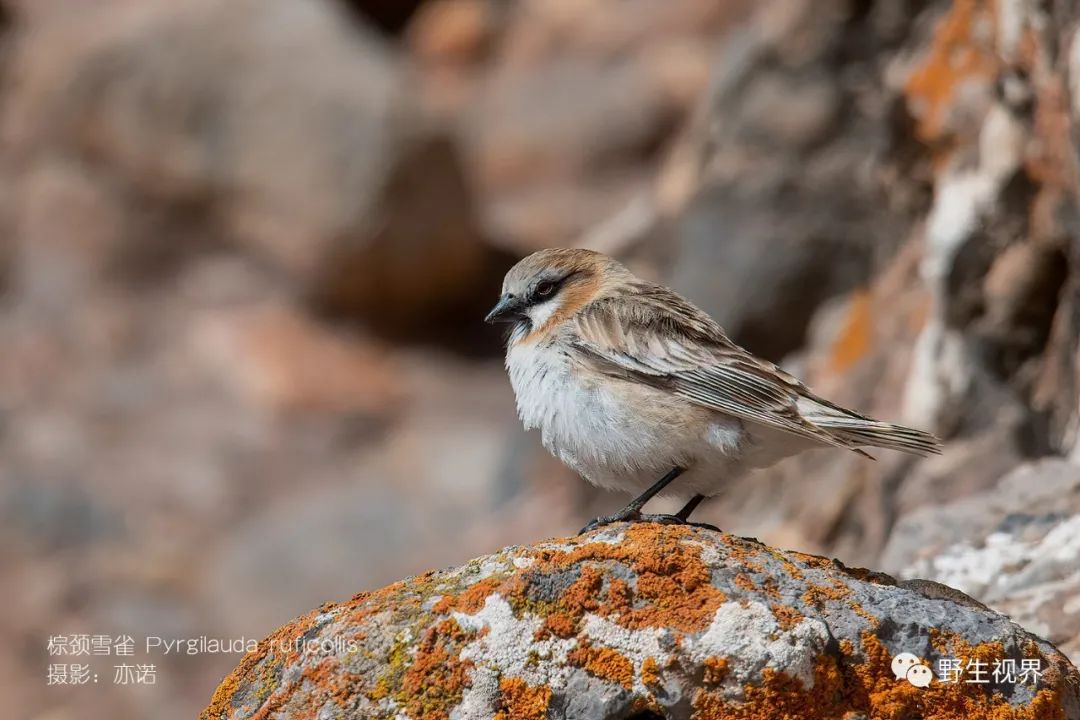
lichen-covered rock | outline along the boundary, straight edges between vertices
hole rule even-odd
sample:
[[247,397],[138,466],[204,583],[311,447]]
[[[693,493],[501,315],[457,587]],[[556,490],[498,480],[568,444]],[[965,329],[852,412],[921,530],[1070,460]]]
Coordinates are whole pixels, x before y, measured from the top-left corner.
[[1075,663],[1080,659],[1080,465],[1060,458],[1028,463],[1005,477],[991,490],[949,503],[923,508],[899,518],[882,558],[882,566],[902,577],[915,576],[931,578],[957,588],[1007,615],[1054,643]]
[[876,566],[895,519],[917,508],[943,504],[991,489],[1001,477],[1032,457],[1080,455],[1080,256],[1078,168],[1080,153],[1080,4],[1059,2],[785,0],[757,3],[758,9],[719,50],[710,88],[658,182],[677,242],[669,281],[712,315],[738,343],[791,369],[825,398],[934,432],[947,440],[944,456],[913,464],[907,457],[885,457],[872,467],[844,454],[806,455],[729,486],[721,500],[703,508],[705,518],[727,528],[767,533],[770,539]]
[[[1080,673],[1051,645],[951,588],[923,581],[899,583],[887,575],[851,568],[821,557],[777,550],[752,540],[695,528],[618,524],[575,538],[506,549],[453,570],[428,573],[337,604],[328,604],[284,626],[261,643],[218,688],[202,720],[253,718],[583,718],[813,718],[1080,719]],[[983,663],[985,684],[935,680],[923,689],[893,675],[892,658],[903,651],[915,654],[936,670],[941,659]],[[997,662],[1026,660],[1039,666],[1039,676],[1013,682],[989,674]]]

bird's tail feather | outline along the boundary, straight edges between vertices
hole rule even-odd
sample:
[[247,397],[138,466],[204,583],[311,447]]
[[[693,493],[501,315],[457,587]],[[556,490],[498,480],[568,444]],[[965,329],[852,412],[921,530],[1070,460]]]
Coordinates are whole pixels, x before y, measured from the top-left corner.
[[856,417],[847,417],[829,414],[806,418],[811,422],[833,435],[858,446],[891,449],[920,455],[939,454],[941,450],[941,441],[932,434],[900,425]]

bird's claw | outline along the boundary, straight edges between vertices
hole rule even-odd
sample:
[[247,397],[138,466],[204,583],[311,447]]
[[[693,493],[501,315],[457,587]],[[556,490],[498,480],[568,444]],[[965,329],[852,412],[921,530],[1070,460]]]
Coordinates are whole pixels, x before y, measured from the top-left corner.
[[584,534],[603,526],[617,522],[640,522],[644,515],[639,511],[626,508],[618,512],[607,516],[598,516],[587,523],[579,532],[579,534]]
[[690,526],[710,530],[716,532],[724,532],[716,526],[709,523],[701,522],[689,522],[685,523]]
[[639,511],[626,508],[614,514],[595,518],[585,525],[578,534],[584,534],[603,526],[618,522],[626,522],[637,523],[642,522],[669,525],[686,525],[720,531],[716,527],[706,523],[691,522],[676,515],[668,514],[646,514]]

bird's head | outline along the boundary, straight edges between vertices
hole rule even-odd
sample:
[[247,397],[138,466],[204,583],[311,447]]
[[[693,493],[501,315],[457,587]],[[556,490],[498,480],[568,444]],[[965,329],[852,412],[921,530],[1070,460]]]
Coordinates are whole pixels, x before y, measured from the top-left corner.
[[506,322],[515,324],[513,335],[518,338],[543,329],[568,318],[604,292],[606,288],[632,277],[622,265],[602,253],[581,249],[545,249],[532,254],[521,260],[509,270],[504,279],[500,299],[484,320],[489,323]]

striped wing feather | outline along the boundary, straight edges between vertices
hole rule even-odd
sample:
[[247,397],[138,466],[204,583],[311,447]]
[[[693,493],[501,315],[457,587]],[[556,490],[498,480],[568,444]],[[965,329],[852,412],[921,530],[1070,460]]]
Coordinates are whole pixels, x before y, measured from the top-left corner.
[[596,300],[576,315],[570,339],[584,361],[600,372],[657,385],[701,406],[828,445],[846,448],[865,455],[858,445],[888,447],[917,453],[936,452],[937,442],[931,435],[899,426],[878,422],[817,397],[803,384],[773,364],[756,358],[732,342],[710,317],[677,294],[661,286],[641,282],[623,297]]

